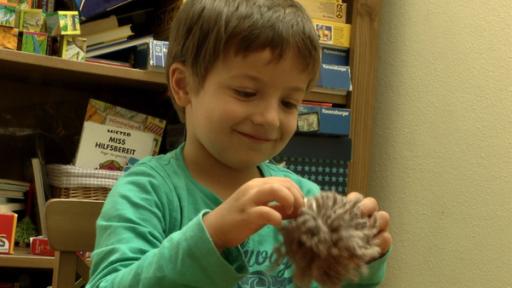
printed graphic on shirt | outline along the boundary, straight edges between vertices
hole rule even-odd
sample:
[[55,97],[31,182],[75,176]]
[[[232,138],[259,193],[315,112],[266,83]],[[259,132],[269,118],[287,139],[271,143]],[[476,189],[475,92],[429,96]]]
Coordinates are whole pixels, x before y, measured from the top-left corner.
[[276,258],[274,251],[250,249],[243,249],[244,257],[249,269],[250,273],[239,282],[236,287],[239,288],[267,288],[288,287],[293,284],[293,280],[291,274],[292,267],[289,261],[285,260],[277,267],[273,266]]

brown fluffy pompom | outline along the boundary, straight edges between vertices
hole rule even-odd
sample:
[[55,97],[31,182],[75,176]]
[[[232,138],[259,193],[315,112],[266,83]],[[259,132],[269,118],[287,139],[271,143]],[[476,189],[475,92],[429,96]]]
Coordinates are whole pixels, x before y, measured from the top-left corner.
[[348,202],[346,198],[334,192],[323,192],[316,196],[307,199],[306,204],[296,219],[288,221],[281,229],[284,241],[282,245],[276,248],[278,263],[286,256],[294,266],[294,282],[302,287],[309,287],[314,280],[323,287],[340,287],[345,280],[357,280],[361,274],[367,273],[367,262],[378,257],[380,249],[372,239],[377,230],[377,220],[375,216],[369,218],[362,216],[358,205],[362,200]]

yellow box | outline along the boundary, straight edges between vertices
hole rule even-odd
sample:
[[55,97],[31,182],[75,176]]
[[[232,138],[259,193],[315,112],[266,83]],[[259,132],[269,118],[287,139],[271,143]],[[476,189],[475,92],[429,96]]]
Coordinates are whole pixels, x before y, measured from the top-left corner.
[[342,0],[297,0],[305,9],[311,18],[313,18],[330,21],[334,21],[340,23],[346,23],[347,15],[347,4],[342,2]]
[[350,48],[350,40],[351,26],[350,24],[340,23],[332,21],[328,21],[316,19],[312,19],[316,31],[318,35],[319,41],[320,43],[343,48]]

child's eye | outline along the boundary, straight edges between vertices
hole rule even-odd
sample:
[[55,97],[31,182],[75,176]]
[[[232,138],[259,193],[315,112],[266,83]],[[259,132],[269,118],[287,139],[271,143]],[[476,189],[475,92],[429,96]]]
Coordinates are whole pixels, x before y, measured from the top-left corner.
[[298,105],[296,103],[289,101],[282,101],[282,106],[287,109],[297,109]]
[[250,98],[256,96],[256,92],[252,91],[236,89],[234,89],[235,94],[240,97],[245,98]]

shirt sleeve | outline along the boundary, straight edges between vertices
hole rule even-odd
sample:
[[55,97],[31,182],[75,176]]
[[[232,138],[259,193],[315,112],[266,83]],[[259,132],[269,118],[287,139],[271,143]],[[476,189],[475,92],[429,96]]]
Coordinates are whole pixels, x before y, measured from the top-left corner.
[[118,182],[108,197],[97,223],[97,232],[95,249],[92,256],[91,278],[86,287],[233,287],[247,272],[247,266],[244,261],[241,249],[237,247],[226,250],[221,254],[215,247],[203,225],[202,216],[209,211],[204,211],[180,228],[173,231],[167,231],[168,227],[181,227],[180,213],[178,201],[166,201],[159,198],[163,197],[155,192],[162,183],[154,180],[158,175],[147,176],[148,170],[138,169],[134,167]]

